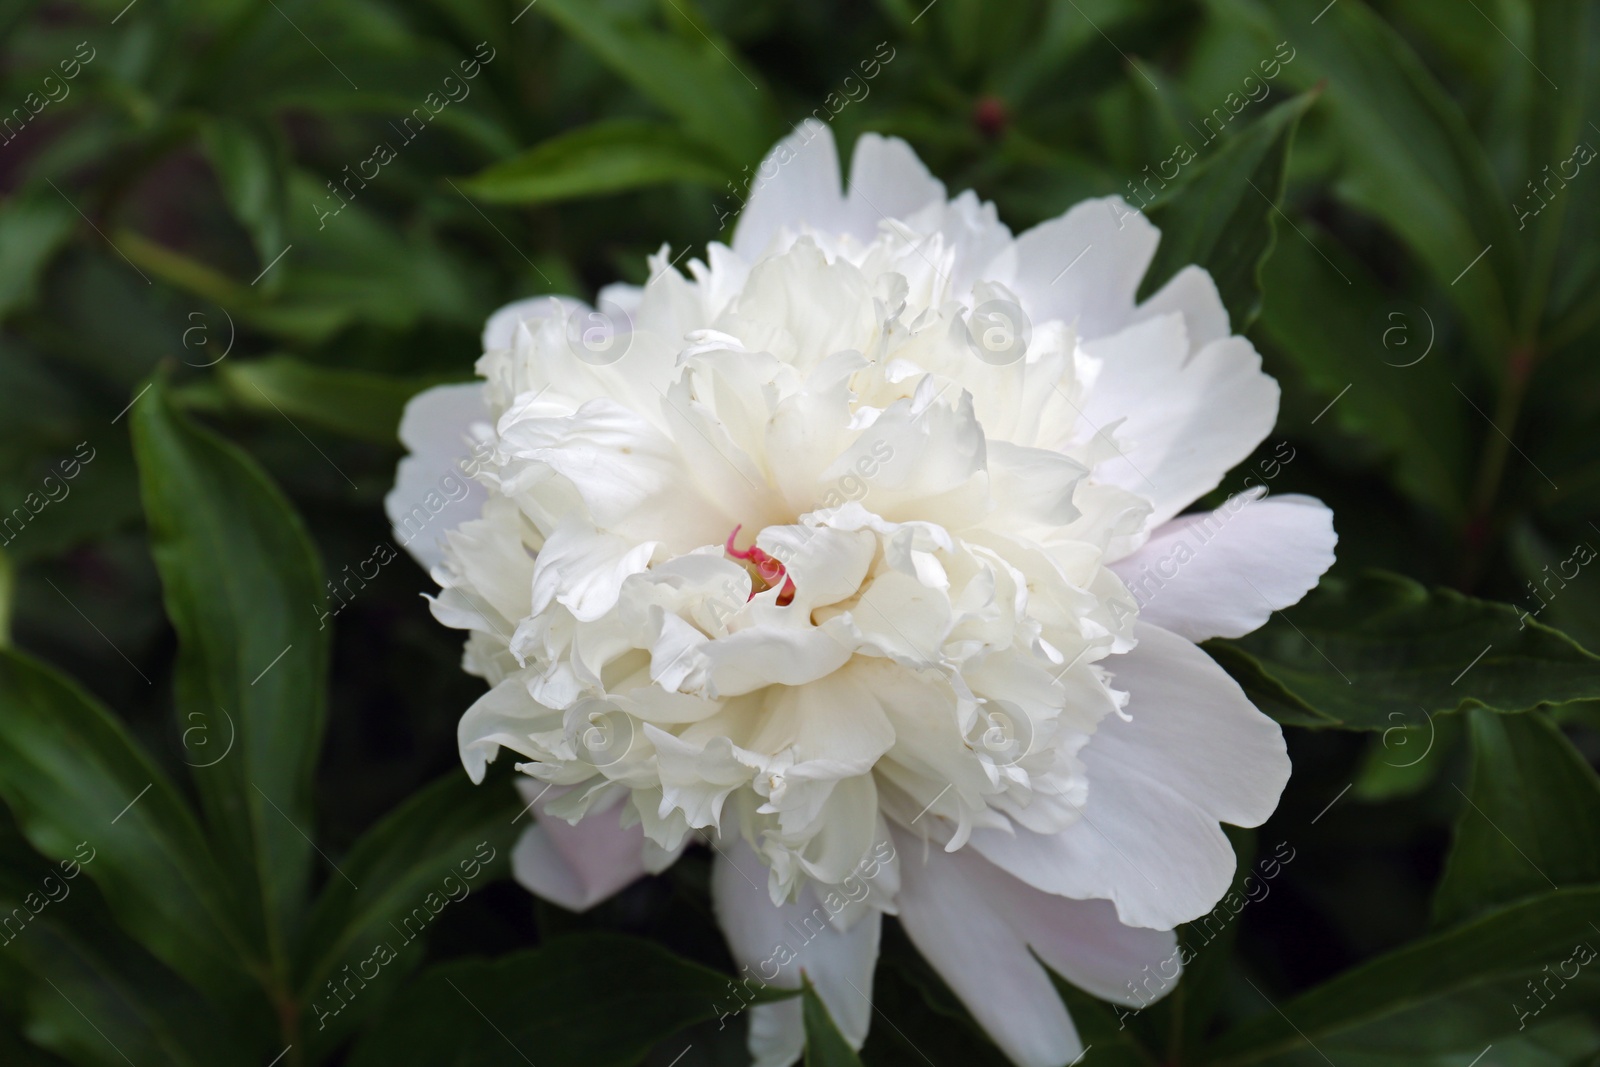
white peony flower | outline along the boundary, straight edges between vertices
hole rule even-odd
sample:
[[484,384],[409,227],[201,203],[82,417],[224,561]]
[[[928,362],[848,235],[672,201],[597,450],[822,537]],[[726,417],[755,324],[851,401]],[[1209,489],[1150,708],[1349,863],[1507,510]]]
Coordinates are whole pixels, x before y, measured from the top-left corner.
[[[1190,266],[1143,304],[1134,295],[1159,239],[1153,225],[1118,198],[1086,202],[1016,238],[971,191],[952,200],[901,140],[861,137],[843,193],[832,134],[816,125],[800,128],[770,156],[733,238],[679,272],[660,251],[645,287],[607,287],[594,308],[549,296],[507,306],[487,323],[478,384],[432,389],[409,405],[400,435],[411,449],[387,504],[398,535],[433,572],[438,620],[469,632],[464,665],[492,686],[459,723],[460,756],[476,781],[502,746],[517,754],[538,819],[515,850],[516,877],[545,899],[581,911],[703,841],[715,849],[714,904],[745,983],[795,986],[804,970],[852,1044],[865,1040],[881,915],[889,912],[1014,1062],[1059,1067],[1082,1048],[1041,962],[1095,996],[1139,1007],[1172,986],[1176,925],[1206,913],[1228,889],[1236,860],[1218,822],[1255,827],[1272,813],[1290,771],[1281,732],[1193,642],[1246,633],[1307,592],[1334,558],[1331,513],[1308,497],[1242,495],[1212,515],[1176,516],[1260,444],[1275,422],[1279,393],[1249,342],[1235,335],[1209,275]],[[798,1000],[751,1007],[751,1052],[762,1067],[794,1063],[803,1046]]]

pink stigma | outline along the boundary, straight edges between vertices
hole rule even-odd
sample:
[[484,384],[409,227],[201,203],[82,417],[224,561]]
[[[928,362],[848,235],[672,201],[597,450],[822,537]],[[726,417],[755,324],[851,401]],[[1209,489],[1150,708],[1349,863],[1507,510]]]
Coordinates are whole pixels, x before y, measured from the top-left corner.
[[[776,584],[779,578],[783,578],[784,583],[776,602],[780,607],[792,603],[796,590],[793,580],[788,578],[783,564],[753,544],[746,550],[735,549],[735,540],[742,527],[740,523],[730,534],[725,544],[725,551],[734,558],[752,563],[758,575],[769,589]],[[753,599],[759,590],[752,590],[749,599]]]

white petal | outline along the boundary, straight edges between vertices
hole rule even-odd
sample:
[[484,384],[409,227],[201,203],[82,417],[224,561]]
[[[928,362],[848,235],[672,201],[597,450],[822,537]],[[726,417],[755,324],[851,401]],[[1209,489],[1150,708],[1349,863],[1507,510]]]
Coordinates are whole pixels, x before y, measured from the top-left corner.
[[864,241],[871,241],[882,220],[903,219],[933,204],[943,204],[947,198],[944,185],[933,177],[909,145],[898,137],[887,138],[871,132],[861,135],[854,146],[846,199],[845,231]]
[[531,323],[542,318],[557,318],[564,321],[573,311],[588,306],[570,296],[544,295],[516,301],[497,310],[486,323],[482,335],[483,351],[488,352],[512,347],[517,327],[520,323]]
[[620,822],[620,796],[603,810],[591,810],[576,826],[545,813],[545,806],[563,792],[542,782],[524,780],[517,782],[526,800],[536,808],[537,821],[524,832],[511,854],[514,879],[539,896],[573,912],[584,912],[646,874],[644,833],[639,823],[625,829]]
[[1192,355],[1182,315],[1170,314],[1141,322],[1110,337],[1084,345],[1086,352],[1102,361],[1101,371],[1083,411],[1091,432],[1122,422],[1115,435],[1131,443],[1118,456],[1096,467],[1096,478],[1139,494],[1155,504],[1150,523],[1161,524],[1215,486],[1267,436],[1276,420],[1280,392],[1275,381],[1261,371],[1261,358],[1244,337],[1230,337],[1211,343]]
[[754,262],[783,227],[795,232],[804,224],[826,231],[836,231],[843,218],[844,204],[840,189],[840,171],[835,142],[828,126],[808,118],[770,152],[750,181],[750,195],[737,223],[732,243],[733,251],[747,262]]
[[1081,753],[1090,781],[1081,821],[1050,837],[1019,829],[1013,836],[992,829],[975,832],[971,843],[986,858],[1036,888],[1070,897],[1111,899],[1123,923],[1166,930],[1208,912],[1228,889],[1237,860],[1217,821],[1257,826],[1271,814],[1291,771],[1280,727],[1250,704],[1237,684],[1194,644],[1156,627],[1143,623],[1136,628],[1139,644],[1132,652],[1103,661],[1130,696],[1126,710],[1132,721],[1108,716]]
[[897,899],[900,921],[909,938],[1011,1060],[1021,1067],[1061,1067],[1081,1055],[1083,1047],[1070,1018],[1045,970],[1030,953],[1027,940],[1004,914],[1012,901],[990,897],[1002,880],[1020,884],[966,849],[951,854],[902,832],[896,834],[901,870],[901,888]]
[[1014,264],[1014,281],[1009,285],[1022,299],[1024,309],[1035,322],[1057,319],[1076,324],[1081,338],[1095,339],[1119,330],[1132,320],[1136,292],[1160,239],[1154,226],[1118,196],[1080,202],[1059,218],[1047,221],[1020,235],[1012,249],[997,260],[996,275],[1008,257]]
[[675,442],[638,412],[612,399],[589,400],[571,415],[551,417],[514,411],[501,419],[501,445],[511,457],[531,461],[535,469],[546,466],[570,480],[600,528],[637,542],[673,535],[674,547],[682,551],[721,540],[734,524],[700,493]]
[[[766,889],[768,871],[743,840],[721,845],[713,865],[712,898],[717,917],[743,977],[780,988],[799,988],[802,970],[810,980],[843,1036],[858,1050],[864,1042],[871,1019],[871,995],[881,927],[881,912],[869,910],[845,932],[833,925],[830,913],[807,888],[797,902],[774,906]],[[799,999],[752,1007],[749,1043],[756,1067],[786,1067],[800,1059],[805,1040]]]
[[537,555],[532,576],[532,612],[536,615],[545,611],[553,601],[567,607],[578,620],[591,621],[600,617],[614,606],[627,576],[645,571],[660,543],[653,541],[635,544],[614,535],[598,532],[581,518],[574,516],[564,521],[551,534]]
[[477,784],[483,781],[487,763],[495,760],[502,745],[529,757],[535,754],[529,736],[536,731],[560,727],[561,714],[542,707],[528,694],[525,681],[518,675],[502,681],[477,700],[463,715],[458,725],[458,745],[461,758],[470,778]]
[[472,446],[471,426],[489,421],[482,381],[433,387],[411,398],[405,407],[398,436],[410,453],[399,462],[395,486],[385,498],[385,510],[393,526],[395,539],[429,570],[443,559],[444,533],[479,515],[488,492],[470,476],[476,467]]
[[1271,612],[1297,603],[1334,562],[1335,535],[1331,511],[1313,498],[1297,495],[1276,496],[1263,500],[1255,490],[1233,496],[1214,512],[1177,517],[1158,528],[1140,549],[1111,565],[1139,602],[1139,618],[1196,642],[1215,637],[1240,637],[1267,622]]
[[1132,321],[1140,321],[1173,312],[1182,313],[1192,349],[1197,350],[1229,335],[1230,327],[1228,314],[1212,277],[1202,267],[1191,265],[1181,269],[1159,290],[1138,307]]

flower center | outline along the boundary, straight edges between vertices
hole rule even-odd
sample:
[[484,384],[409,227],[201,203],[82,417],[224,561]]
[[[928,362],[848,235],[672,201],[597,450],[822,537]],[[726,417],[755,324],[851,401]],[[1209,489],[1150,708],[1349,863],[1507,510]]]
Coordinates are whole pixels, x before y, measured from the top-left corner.
[[776,559],[753,544],[748,549],[740,550],[735,548],[735,540],[742,527],[741,523],[732,530],[725,544],[726,553],[736,559],[750,563],[756,577],[763,583],[762,589],[752,589],[749,599],[777,584],[779,578],[783,579],[783,587],[776,601],[778,606],[786,606],[792,602],[796,591],[793,581],[787,577],[784,565]]

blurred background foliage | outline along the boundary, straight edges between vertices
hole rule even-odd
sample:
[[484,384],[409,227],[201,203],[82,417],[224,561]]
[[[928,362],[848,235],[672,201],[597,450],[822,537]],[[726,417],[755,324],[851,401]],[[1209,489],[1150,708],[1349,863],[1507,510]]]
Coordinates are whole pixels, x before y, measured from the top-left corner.
[[[716,1020],[730,962],[710,917],[701,854],[580,917],[540,904],[505,879],[518,802],[502,778],[474,791],[456,762],[454,723],[478,691],[417,595],[430,585],[405,555],[365,576],[389,536],[381,505],[400,452],[393,433],[404,399],[431,383],[469,378],[485,316],[512,298],[645,279],[647,253],[725,239],[763,150],[807,115],[827,120],[844,146],[865,129],[904,136],[952,190],[975,188],[1017,232],[1091,195],[1124,194],[1167,230],[1157,274],[1195,258],[1209,267],[1284,390],[1279,429],[1217,493],[1239,491],[1246,474],[1332,504],[1341,538],[1334,578],[1259,634],[1211,650],[1288,729],[1296,773],[1272,822],[1235,838],[1248,905],[1216,935],[1186,930],[1197,957],[1176,994],[1127,1020],[1066,987],[1090,1063],[1600,1064],[1600,970],[1573,963],[1600,940],[1600,660],[1600,526],[1600,183],[1595,10],[1580,0],[1192,0],[891,0],[787,4],[708,0],[0,1],[0,522],[0,599],[0,904],[26,910],[0,945],[0,1052],[7,1063],[492,1063],[693,1065],[743,1063],[743,1018]],[[866,1064],[1000,1063],[1002,1059],[890,924]],[[462,877],[480,841],[493,856],[423,936],[320,1028],[328,981],[454,870]],[[813,1003],[811,1063],[851,1063]],[[355,567],[365,584],[334,616],[322,589]]]

